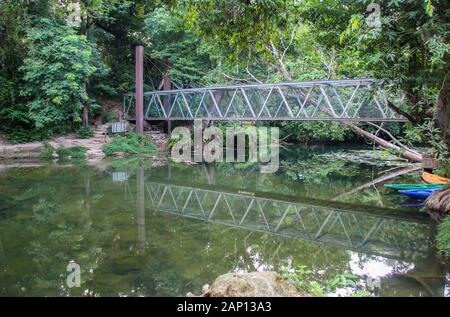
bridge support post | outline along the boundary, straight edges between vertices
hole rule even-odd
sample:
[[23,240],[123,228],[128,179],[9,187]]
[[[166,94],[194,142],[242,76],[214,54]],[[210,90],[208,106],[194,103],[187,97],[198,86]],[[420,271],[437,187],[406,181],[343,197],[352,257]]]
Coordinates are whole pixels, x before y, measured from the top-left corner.
[[[166,91],[171,90],[172,86],[171,80],[168,73],[169,71],[170,66],[170,62],[166,60],[166,65],[165,70],[163,76],[163,90]],[[169,114],[170,112],[170,96],[164,96],[163,99],[163,103],[166,113]],[[169,118],[167,118],[167,134],[170,135],[172,131],[172,124]]]
[[172,124],[171,120],[167,120],[167,133],[170,137],[170,135],[172,131]]
[[141,44],[135,47],[135,62],[136,70],[135,68],[136,80],[135,85],[136,89],[135,98],[135,107],[136,133],[143,134],[144,129],[143,114],[144,92],[143,82],[144,52],[144,48]]

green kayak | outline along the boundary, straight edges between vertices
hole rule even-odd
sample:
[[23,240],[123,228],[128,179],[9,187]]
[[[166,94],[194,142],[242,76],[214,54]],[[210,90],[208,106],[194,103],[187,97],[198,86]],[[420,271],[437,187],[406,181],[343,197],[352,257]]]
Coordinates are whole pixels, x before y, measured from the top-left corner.
[[427,189],[431,189],[442,188],[444,184],[385,184],[384,187],[385,187],[398,190],[414,190]]

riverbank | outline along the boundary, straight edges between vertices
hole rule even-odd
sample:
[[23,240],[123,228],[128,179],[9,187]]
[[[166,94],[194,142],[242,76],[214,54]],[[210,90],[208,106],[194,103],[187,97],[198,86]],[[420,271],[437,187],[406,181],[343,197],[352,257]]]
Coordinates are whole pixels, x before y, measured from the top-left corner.
[[[104,145],[111,141],[112,137],[107,132],[109,127],[108,123],[94,127],[94,132],[92,137],[82,139],[77,137],[74,133],[55,137],[45,142],[32,142],[17,144],[11,144],[0,138],[0,159],[6,160],[21,159],[36,159],[41,157],[41,153],[48,147],[54,150],[50,157],[57,160],[60,156],[56,153],[58,149],[65,148],[81,148],[85,149],[85,160],[93,162],[100,161],[106,157],[106,155],[102,149]],[[151,136],[154,143],[159,150],[163,152],[167,150],[167,136],[164,134],[156,130],[152,130],[147,132]]]

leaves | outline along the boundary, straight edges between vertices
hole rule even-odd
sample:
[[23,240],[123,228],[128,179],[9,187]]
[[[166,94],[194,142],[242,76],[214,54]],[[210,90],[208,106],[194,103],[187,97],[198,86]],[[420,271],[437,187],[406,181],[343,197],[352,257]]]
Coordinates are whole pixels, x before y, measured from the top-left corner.
[[37,128],[47,128],[51,130],[60,125],[73,126],[81,122],[80,113],[83,102],[88,102],[89,98],[82,88],[83,84],[89,82],[92,76],[97,70],[98,66],[105,68],[99,61],[99,55],[94,44],[88,42],[86,37],[78,35],[70,28],[49,19],[43,18],[36,21],[34,27],[27,31],[26,41],[30,49],[21,69],[24,73],[24,84],[22,88],[21,95],[28,98],[29,115]]
[[112,156],[114,153],[123,152],[130,154],[146,154],[153,153],[157,151],[157,149],[153,142],[152,138],[148,135],[139,135],[135,133],[129,132],[123,136],[119,135],[115,136],[112,141],[104,145],[102,149],[104,153],[108,156]]

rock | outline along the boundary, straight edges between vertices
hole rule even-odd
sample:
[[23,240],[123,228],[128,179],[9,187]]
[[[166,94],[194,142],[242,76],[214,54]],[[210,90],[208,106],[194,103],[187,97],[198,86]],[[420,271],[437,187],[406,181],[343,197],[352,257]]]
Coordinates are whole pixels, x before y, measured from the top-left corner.
[[112,155],[116,158],[124,158],[128,156],[129,154],[125,152],[117,152]]
[[85,155],[86,159],[89,160],[93,161],[96,160],[101,160],[106,156],[103,151],[95,149],[90,149],[92,150],[88,150]]
[[309,295],[299,293],[294,286],[279,274],[273,271],[268,271],[266,272],[238,273],[230,273],[219,276],[203,296],[218,297],[290,297],[307,296]]
[[52,159],[58,159],[59,157],[59,155],[55,152],[53,152],[51,156]]
[[204,286],[203,284],[202,290],[202,294],[205,294],[210,292],[210,286],[209,284],[205,284]]

